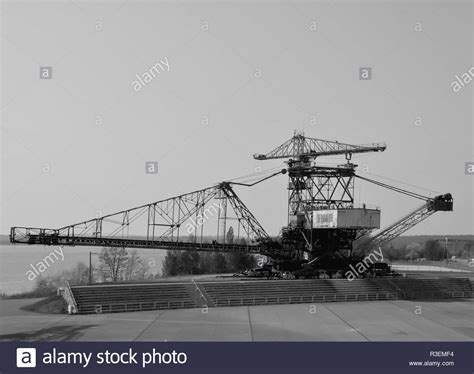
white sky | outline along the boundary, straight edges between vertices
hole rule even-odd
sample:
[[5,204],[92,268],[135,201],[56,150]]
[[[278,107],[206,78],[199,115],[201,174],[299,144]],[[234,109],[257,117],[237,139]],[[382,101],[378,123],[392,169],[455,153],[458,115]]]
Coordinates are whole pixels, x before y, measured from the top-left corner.
[[[108,1],[103,3],[86,1],[18,2],[5,1],[2,6],[1,73],[2,172],[1,233],[8,234],[10,226],[58,227],[95,217],[97,212],[108,213],[170,197],[253,172],[259,163],[252,158],[252,153],[266,153],[291,137],[294,129],[304,130],[307,136],[356,144],[383,141],[389,146],[385,152],[353,158],[362,166],[368,164],[369,172],[455,196],[455,212],[438,213],[412,230],[410,234],[473,234],[473,177],[464,174],[465,161],[473,161],[473,81],[455,94],[450,82],[473,66],[472,2],[308,2],[181,2]],[[269,233],[276,234],[286,222],[286,175],[249,189],[235,189]],[[381,207],[383,227],[418,206],[420,202],[359,181],[356,200]],[[164,72],[135,93],[131,81],[166,56],[171,70]],[[159,161],[159,174],[145,175],[144,161]],[[373,68],[372,81],[359,81],[359,66]],[[53,66],[53,79],[39,80],[39,66]],[[263,170],[282,165],[282,160],[259,162]],[[312,115],[318,117],[316,126],[308,124]],[[209,117],[209,125],[200,124],[204,115]],[[96,116],[101,116],[104,124],[96,126]],[[416,117],[421,117],[422,126],[415,126]],[[255,78],[256,69],[261,69],[261,78]],[[337,163],[339,159],[330,158],[327,162]],[[47,163],[51,172],[42,171]],[[421,31],[414,30],[421,21]]]

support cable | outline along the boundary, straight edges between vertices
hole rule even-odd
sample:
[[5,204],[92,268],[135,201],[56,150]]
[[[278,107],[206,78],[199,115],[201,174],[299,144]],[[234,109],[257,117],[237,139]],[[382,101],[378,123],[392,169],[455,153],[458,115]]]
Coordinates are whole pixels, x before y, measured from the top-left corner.
[[423,195],[396,187],[389,185],[379,181],[374,180],[369,178],[363,177],[359,175],[355,175],[355,177],[385,188],[413,197],[421,200],[426,201],[433,200],[429,197],[427,197]]

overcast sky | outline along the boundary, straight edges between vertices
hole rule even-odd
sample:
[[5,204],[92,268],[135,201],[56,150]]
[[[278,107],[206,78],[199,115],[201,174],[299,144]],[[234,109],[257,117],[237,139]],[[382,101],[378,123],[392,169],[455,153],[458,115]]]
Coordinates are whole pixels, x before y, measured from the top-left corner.
[[[452,192],[455,204],[454,213],[438,213],[411,230],[410,234],[473,234],[473,176],[465,175],[465,163],[473,160],[473,81],[454,93],[452,82],[474,66],[472,2],[446,1],[398,2],[341,1],[319,2],[247,2],[233,1],[211,2],[107,1],[2,2],[1,75],[2,168],[1,233],[8,234],[10,226],[58,227],[94,217],[99,212],[105,214],[181,194],[262,169],[283,166],[282,160],[256,162],[251,154],[266,153],[291,137],[295,129],[304,130],[307,136],[350,143],[387,142],[387,151],[353,158],[370,173],[431,190],[423,190],[386,179],[382,180],[425,194]],[[269,233],[276,234],[286,222],[287,205],[286,176],[281,176],[250,189],[236,189],[238,193]],[[356,201],[381,206],[383,227],[420,205],[419,201],[357,180]],[[161,69],[137,90],[136,80],[162,60]],[[158,161],[158,174],[145,175],[145,161]],[[372,68],[372,80],[359,80],[360,67]],[[52,79],[40,79],[40,67],[52,67]],[[334,164],[344,160],[332,157],[323,161]]]

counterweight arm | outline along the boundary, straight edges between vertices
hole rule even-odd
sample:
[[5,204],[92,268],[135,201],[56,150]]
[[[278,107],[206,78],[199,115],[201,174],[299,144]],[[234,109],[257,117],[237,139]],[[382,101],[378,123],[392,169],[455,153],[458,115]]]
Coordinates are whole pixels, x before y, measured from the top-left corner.
[[453,211],[453,200],[452,195],[448,193],[443,195],[439,195],[433,198],[428,197],[396,187],[388,185],[384,183],[356,175],[358,178],[406,195],[426,201],[423,205],[403,217],[399,220],[379,232],[368,239],[370,240],[362,245],[368,249],[382,246],[402,234],[438,211]]
[[351,155],[357,153],[377,152],[386,150],[386,143],[377,143],[365,145],[353,145],[349,144],[306,137],[303,134],[295,133],[293,137],[281,145],[266,154],[254,154],[254,158],[258,160],[305,157],[313,157],[337,155],[346,155],[346,158],[350,159]]

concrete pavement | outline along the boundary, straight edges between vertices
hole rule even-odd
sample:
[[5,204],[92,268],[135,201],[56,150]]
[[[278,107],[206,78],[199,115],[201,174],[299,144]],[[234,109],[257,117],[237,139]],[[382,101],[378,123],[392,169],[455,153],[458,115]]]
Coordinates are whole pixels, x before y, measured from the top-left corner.
[[35,302],[35,300],[0,300],[0,340],[5,341],[19,340],[26,341],[245,341],[434,341],[465,341],[474,339],[474,305],[472,300],[422,301],[395,300],[395,301],[275,305],[270,306],[228,307],[201,309],[168,310],[126,313],[87,315],[65,315],[41,314],[18,310],[20,306]]

